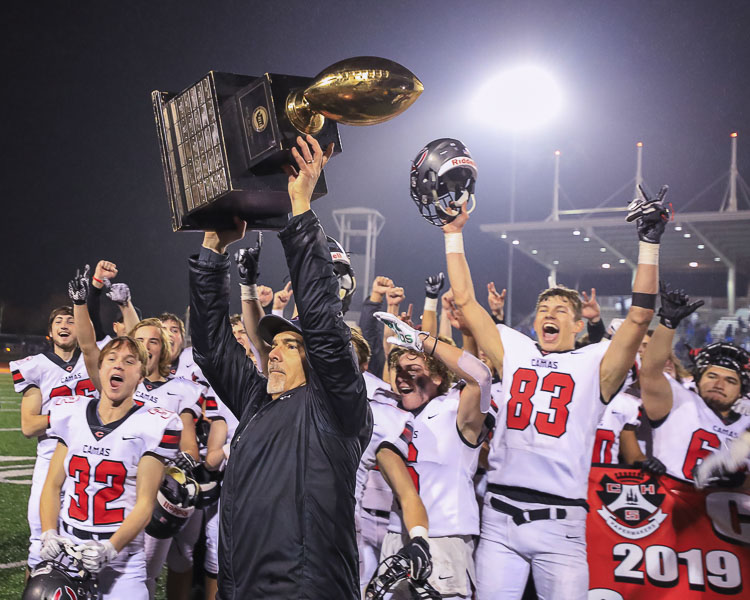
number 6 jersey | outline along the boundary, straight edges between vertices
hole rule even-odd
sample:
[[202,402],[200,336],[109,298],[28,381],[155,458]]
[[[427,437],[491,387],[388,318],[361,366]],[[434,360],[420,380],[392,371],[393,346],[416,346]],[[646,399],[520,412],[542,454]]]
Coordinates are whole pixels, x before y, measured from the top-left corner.
[[564,352],[544,354],[532,339],[508,327],[499,325],[504,350],[503,375],[504,420],[498,426],[503,434],[493,436],[490,445],[488,480],[490,484],[515,487],[572,499],[587,498],[588,476],[596,430],[605,408],[600,396],[600,363],[609,345],[607,341]]
[[68,448],[65,463],[66,478],[62,488],[63,498],[60,516],[65,525],[99,533],[114,532],[133,508],[136,500],[136,479],[138,464],[144,454],[149,453],[170,461],[176,456],[182,424],[178,415],[171,411],[156,407],[144,409],[136,405],[120,420],[103,425],[98,416],[98,400],[78,396],[57,398],[51,408],[49,435],[61,441]]

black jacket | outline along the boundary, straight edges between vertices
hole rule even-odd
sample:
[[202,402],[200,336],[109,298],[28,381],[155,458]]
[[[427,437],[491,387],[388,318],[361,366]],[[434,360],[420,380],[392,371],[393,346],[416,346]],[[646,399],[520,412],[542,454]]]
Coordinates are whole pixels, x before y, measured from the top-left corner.
[[356,472],[362,450],[369,441],[371,421],[365,385],[350,347],[350,332],[343,319],[336,280],[324,233],[313,211],[293,217],[280,235],[285,252],[300,318],[309,366],[307,385],[295,388],[273,401],[266,392],[266,379],[260,375],[232,334],[229,318],[229,259],[205,249],[190,259],[191,334],[195,359],[216,392],[239,420],[223,482],[219,544],[219,599],[226,600],[285,599],[354,600],[359,597],[358,559],[354,523],[354,493]]

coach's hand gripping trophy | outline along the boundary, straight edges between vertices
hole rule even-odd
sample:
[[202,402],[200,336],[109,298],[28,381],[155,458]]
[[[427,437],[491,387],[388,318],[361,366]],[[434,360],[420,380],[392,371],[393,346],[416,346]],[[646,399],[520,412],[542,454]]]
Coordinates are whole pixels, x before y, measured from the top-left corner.
[[[163,170],[172,216],[172,226],[175,231],[232,228],[235,214],[246,221],[249,229],[281,229],[286,225],[290,204],[283,165],[291,162],[290,152],[298,135],[312,134],[324,149],[332,142],[335,153],[342,152],[337,123],[360,126],[378,124],[397,116],[413,104],[423,90],[422,82],[406,68],[392,61],[376,57],[356,57],[341,61],[325,69],[314,78],[269,73],[256,77],[211,71],[197,83],[177,94],[157,91],[151,93],[160,145]],[[322,173],[312,196],[316,199],[328,192]]]

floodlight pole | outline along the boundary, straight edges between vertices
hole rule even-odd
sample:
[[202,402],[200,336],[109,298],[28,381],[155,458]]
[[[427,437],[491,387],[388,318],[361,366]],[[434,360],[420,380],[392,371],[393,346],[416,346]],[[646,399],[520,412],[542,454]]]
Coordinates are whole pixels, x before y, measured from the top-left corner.
[[642,161],[643,143],[639,141],[636,145],[637,146],[636,161],[635,188],[633,197],[636,198],[640,197],[640,193],[639,188],[643,182],[642,169]]
[[559,182],[560,166],[560,151],[556,149],[555,154],[554,165],[553,199],[553,208],[551,218],[554,221],[559,221],[559,194],[560,186]]
[[[513,293],[512,289],[513,273],[513,249],[512,239],[508,246],[508,261],[507,274],[506,297],[504,309],[504,319],[507,326],[512,326],[512,299]],[[516,134],[514,132],[512,140],[511,167],[510,204],[509,222],[513,224],[515,216],[516,186],[517,140]]]
[[730,176],[730,186],[727,211],[737,212],[737,180],[738,176],[737,159],[737,133],[733,132],[731,135],[731,153]]

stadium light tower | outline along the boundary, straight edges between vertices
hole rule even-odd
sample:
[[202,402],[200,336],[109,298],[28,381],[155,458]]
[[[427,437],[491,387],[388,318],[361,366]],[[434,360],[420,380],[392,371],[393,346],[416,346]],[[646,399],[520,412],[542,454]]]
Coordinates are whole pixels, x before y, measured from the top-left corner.
[[[510,202],[509,222],[514,222],[515,216],[516,188],[516,143],[519,136],[525,133],[542,128],[558,116],[563,106],[563,95],[561,89],[552,75],[537,65],[526,64],[510,68],[500,72],[481,87],[474,101],[474,114],[481,115],[485,126],[489,123],[500,132],[506,132],[512,135]],[[512,308],[513,248],[509,242],[508,248],[507,291],[505,310],[505,322],[511,326]]]

